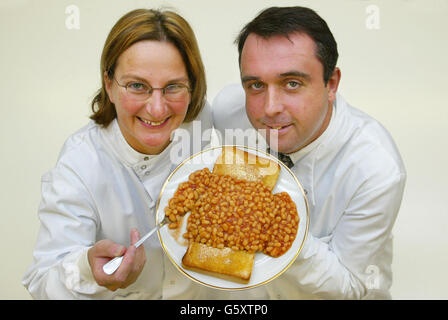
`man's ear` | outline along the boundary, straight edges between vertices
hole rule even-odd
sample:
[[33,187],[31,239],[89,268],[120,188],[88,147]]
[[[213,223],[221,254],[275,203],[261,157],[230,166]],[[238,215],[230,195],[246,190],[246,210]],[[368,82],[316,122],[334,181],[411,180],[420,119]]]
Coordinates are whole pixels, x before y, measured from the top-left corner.
[[341,76],[341,72],[339,68],[337,67],[336,66],[330,78],[327,83],[328,94],[328,98],[329,102],[333,103],[336,99],[336,95],[339,83],[340,83]]
[[109,78],[107,71],[105,71],[103,75],[103,79],[105,84],[105,89],[108,95],[110,101],[114,104],[112,92],[112,90],[111,88],[113,84],[112,81],[113,80]]

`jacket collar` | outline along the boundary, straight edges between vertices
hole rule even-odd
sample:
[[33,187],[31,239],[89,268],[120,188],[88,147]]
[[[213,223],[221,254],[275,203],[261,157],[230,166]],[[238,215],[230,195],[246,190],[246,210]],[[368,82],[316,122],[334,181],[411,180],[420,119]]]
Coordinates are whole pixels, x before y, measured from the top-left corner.
[[[129,167],[133,168],[137,175],[141,177],[147,173],[149,169],[153,169],[161,167],[170,167],[172,168],[178,165],[183,159],[171,159],[170,156],[171,151],[175,151],[180,147],[182,147],[182,139],[187,139],[191,138],[182,134],[186,131],[191,135],[192,127],[192,123],[184,123],[176,130],[172,133],[171,142],[160,154],[154,155],[143,154],[137,151],[130,146],[124,137],[119,126],[117,119],[114,119],[108,127],[103,130],[103,133],[108,145],[120,161]],[[172,150],[175,145],[177,149]],[[170,166],[166,164],[171,164]]]
[[149,155],[141,153],[132,148],[128,143],[124,137],[119,126],[117,119],[115,118],[108,127],[104,131],[106,137],[110,143],[110,145],[121,160],[129,166],[133,167],[135,165],[143,161],[154,161],[159,155]]

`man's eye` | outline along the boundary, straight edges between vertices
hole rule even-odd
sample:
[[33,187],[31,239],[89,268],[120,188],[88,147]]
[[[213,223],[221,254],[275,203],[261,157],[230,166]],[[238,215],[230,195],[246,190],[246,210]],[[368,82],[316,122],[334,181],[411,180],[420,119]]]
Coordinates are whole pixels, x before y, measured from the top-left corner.
[[300,82],[292,80],[287,82],[286,83],[286,87],[288,90],[292,90],[297,89],[301,86]]
[[249,89],[256,90],[261,90],[264,86],[265,85],[261,82],[253,82],[255,83],[251,83],[249,86]]
[[131,90],[137,92],[141,92],[148,91],[148,87],[145,84],[137,82],[133,82],[135,83],[130,83],[126,86]]

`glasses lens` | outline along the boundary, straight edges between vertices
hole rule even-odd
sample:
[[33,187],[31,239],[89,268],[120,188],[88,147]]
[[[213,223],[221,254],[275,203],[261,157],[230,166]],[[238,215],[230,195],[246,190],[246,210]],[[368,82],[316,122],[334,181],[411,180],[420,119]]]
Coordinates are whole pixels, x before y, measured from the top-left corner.
[[149,92],[150,89],[146,84],[138,82],[132,82],[126,85],[126,91],[128,96],[134,100],[138,101],[142,101],[148,99],[150,95]]
[[165,87],[165,98],[170,101],[183,101],[186,97],[188,93],[188,89],[185,85],[179,84],[173,84]]

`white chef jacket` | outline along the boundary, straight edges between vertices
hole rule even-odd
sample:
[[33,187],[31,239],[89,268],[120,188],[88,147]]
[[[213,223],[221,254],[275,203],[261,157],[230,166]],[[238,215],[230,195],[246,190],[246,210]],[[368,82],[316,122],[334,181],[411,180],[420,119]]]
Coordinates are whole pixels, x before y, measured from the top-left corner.
[[[136,282],[125,289],[119,289],[114,292],[98,285],[93,278],[87,259],[87,250],[101,239],[108,239],[126,246],[130,246],[130,229],[137,228],[142,236],[155,226],[155,206],[163,183],[173,169],[186,157],[204,147],[210,142],[207,138],[212,126],[210,106],[207,104],[196,121],[200,121],[200,131],[198,122],[183,123],[180,127],[183,131],[182,136],[196,139],[186,143],[176,136],[177,130],[169,146],[161,153],[155,156],[141,154],[128,145],[121,132],[116,119],[105,129],[97,125],[93,121],[68,138],[63,147],[55,167],[42,176],[42,199],[38,213],[41,224],[33,255],[33,261],[23,278],[23,283],[33,297],[39,299],[109,299],[113,298],[144,299],[162,299],[164,274],[171,264],[162,252],[158,238],[153,236],[144,243],[147,260],[142,272]],[[184,149],[190,146],[190,152],[180,152],[178,143],[183,143]],[[172,151],[176,153],[173,158]]]
[[[310,224],[309,233],[301,252],[292,266],[282,275],[265,286],[248,291],[248,296],[279,299],[325,298],[330,299],[386,299],[391,298],[389,291],[392,281],[391,263],[392,259],[392,229],[401,203],[406,177],[404,165],[392,138],[383,126],[366,114],[348,105],[341,95],[337,94],[333,109],[333,115],[328,127],[320,137],[309,145],[295,153],[290,155],[294,163],[292,170],[296,175],[306,191],[309,204]],[[212,105],[214,127],[224,136],[225,129],[238,128],[245,130],[252,127],[245,112],[245,94],[241,85],[230,85],[219,92]],[[213,296],[213,290],[206,295]]]

